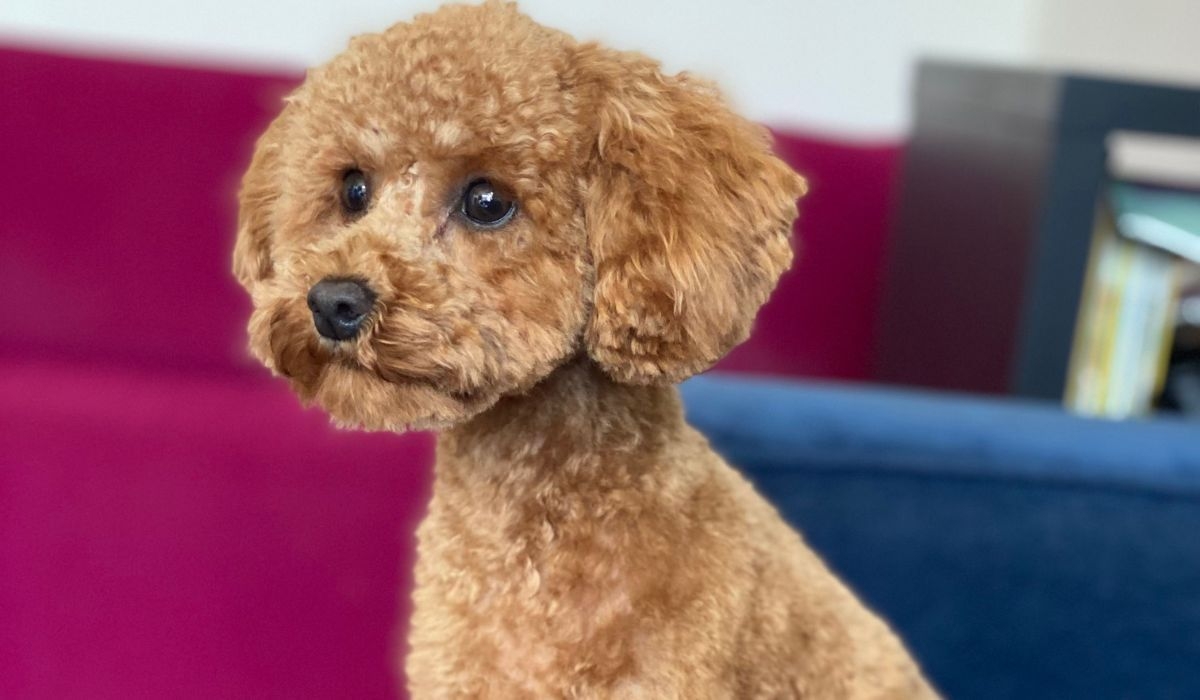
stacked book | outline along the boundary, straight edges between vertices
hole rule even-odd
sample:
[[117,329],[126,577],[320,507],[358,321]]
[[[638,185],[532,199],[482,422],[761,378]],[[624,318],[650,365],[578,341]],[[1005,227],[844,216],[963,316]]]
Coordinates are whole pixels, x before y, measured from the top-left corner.
[[1200,144],[1198,140],[1119,132],[1109,139],[1109,183],[1097,207],[1096,223],[1081,307],[1075,334],[1065,402],[1068,408],[1087,415],[1121,418],[1149,414],[1165,380],[1179,311],[1181,281],[1194,275],[1200,260]]

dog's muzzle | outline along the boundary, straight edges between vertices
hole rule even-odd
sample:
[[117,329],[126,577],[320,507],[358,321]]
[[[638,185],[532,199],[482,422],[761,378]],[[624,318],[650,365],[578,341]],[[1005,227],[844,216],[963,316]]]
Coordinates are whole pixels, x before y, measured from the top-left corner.
[[307,304],[312,313],[316,330],[322,337],[336,341],[350,340],[358,334],[376,298],[375,293],[360,280],[348,279],[326,278],[312,287],[307,296]]

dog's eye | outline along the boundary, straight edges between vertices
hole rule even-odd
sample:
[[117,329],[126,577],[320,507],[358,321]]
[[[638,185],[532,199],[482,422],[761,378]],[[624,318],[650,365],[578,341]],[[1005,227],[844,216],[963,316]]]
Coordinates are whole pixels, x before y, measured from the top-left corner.
[[511,219],[516,210],[516,202],[486,179],[479,179],[471,182],[464,193],[461,205],[461,213],[474,225],[489,228],[498,227]]
[[360,170],[354,169],[346,172],[343,176],[341,194],[342,205],[346,212],[353,214],[361,213],[367,209],[370,201],[370,186],[367,176]]

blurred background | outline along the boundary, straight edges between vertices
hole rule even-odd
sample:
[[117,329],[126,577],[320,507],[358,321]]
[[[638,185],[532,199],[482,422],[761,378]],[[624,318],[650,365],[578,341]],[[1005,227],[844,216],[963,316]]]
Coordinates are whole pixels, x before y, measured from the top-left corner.
[[[716,79],[739,110],[773,129],[778,151],[812,182],[796,229],[802,255],[761,314],[754,336],[709,375],[684,385],[689,416],[805,533],[815,548],[896,627],[949,698],[1200,698],[1200,431],[1200,4],[1194,0],[868,0],[523,2],[520,6],[538,21]],[[329,59],[355,34],[380,29],[437,3],[371,0],[331,3],[5,0],[0,10],[0,296],[8,317],[0,326],[0,698],[389,698],[401,693],[392,660],[402,654],[414,528],[429,494],[430,436],[336,433],[247,357],[243,328],[250,306],[229,273],[237,185],[255,139],[309,66]]]

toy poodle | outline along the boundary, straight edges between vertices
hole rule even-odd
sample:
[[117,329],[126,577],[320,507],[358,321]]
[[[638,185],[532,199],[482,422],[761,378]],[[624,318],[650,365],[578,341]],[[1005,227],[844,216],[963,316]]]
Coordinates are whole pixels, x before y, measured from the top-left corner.
[[733,114],[711,86],[688,75],[665,75],[657,63],[637,53],[618,52],[538,25],[507,3],[448,7],[351,42],[347,51],[309,73],[259,141],[241,191],[234,271],[255,304],[249,327],[252,351],[306,402],[318,404],[341,426],[390,431],[439,430],[433,498],[420,528],[414,609],[404,670],[412,698],[928,698],[934,694],[896,636],[845,587],[770,506],[686,424],[674,383],[709,367],[749,334],[754,317],[793,258],[789,235],[805,182],[773,154],[765,130]]

